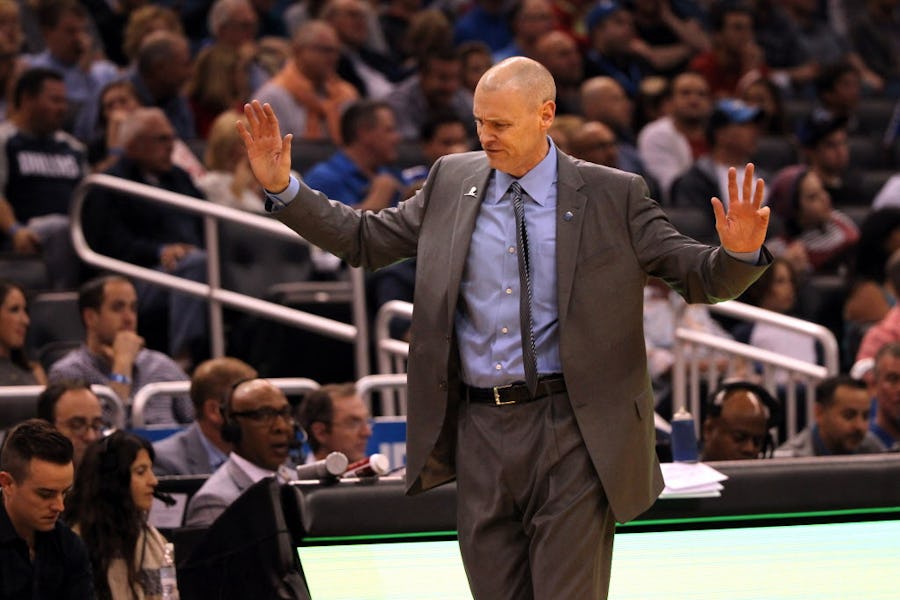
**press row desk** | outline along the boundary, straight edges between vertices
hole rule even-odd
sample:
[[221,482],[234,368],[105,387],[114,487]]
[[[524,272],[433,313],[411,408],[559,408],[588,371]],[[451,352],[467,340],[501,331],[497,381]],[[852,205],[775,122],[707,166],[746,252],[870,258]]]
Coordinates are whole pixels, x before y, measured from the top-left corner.
[[[900,454],[846,459],[794,459],[717,463],[713,466],[729,476],[720,498],[661,499],[635,521],[619,527],[613,559],[609,600],[800,600],[897,600],[900,596]],[[402,481],[383,481],[376,485],[351,484],[303,489],[301,507],[307,536],[298,549],[311,597],[316,600],[470,600],[454,536],[455,486],[449,485],[410,499],[402,495]],[[560,561],[579,560],[577,556],[560,556]]]
[[[673,528],[692,528],[711,523],[720,525],[749,523],[831,521],[887,517],[900,518],[900,453],[869,456],[717,462],[710,465],[728,476],[720,498],[660,499],[635,521],[618,527],[620,532]],[[385,478],[375,483],[343,481],[334,485],[297,483],[302,499],[301,508],[308,539],[366,535],[395,536],[433,532],[454,532],[456,485],[449,484],[412,497],[403,495],[404,483],[401,478]]]
[[[695,599],[761,600],[834,599],[897,600],[900,591],[900,454],[888,454],[847,458],[817,459],[784,459],[713,463],[714,467],[729,477],[719,498],[661,499],[635,521],[619,526],[615,544],[610,600]],[[455,485],[446,485],[413,497],[404,496],[404,482],[399,478],[383,478],[377,481],[296,482],[287,502],[297,505],[302,534],[292,535],[313,600],[470,600],[455,540]]]

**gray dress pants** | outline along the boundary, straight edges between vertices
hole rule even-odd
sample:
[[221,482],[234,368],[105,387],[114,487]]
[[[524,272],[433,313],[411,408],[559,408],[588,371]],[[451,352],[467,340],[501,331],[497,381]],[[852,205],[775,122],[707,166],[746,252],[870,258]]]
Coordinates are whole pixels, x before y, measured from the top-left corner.
[[456,461],[458,500],[457,526],[462,559],[475,600],[555,600],[606,599],[608,592],[615,523],[604,492],[584,444],[566,392],[522,404],[498,406],[462,401],[459,417]]

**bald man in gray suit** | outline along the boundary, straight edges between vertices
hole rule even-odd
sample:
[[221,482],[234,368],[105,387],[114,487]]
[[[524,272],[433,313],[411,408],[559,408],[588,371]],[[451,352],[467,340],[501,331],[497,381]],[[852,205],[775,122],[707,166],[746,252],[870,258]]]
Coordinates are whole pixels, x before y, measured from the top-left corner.
[[547,70],[530,59],[515,56],[492,67],[481,79],[474,95],[474,115],[483,151],[444,157],[435,164],[422,190],[397,208],[362,213],[330,200],[289,175],[291,135],[282,137],[274,112],[255,101],[245,107],[248,126],[238,124],[255,174],[267,191],[277,217],[310,241],[353,264],[375,269],[414,255],[418,261],[409,358],[407,472],[408,493],[413,494],[456,479],[458,488],[458,530],[462,559],[476,599],[605,598],[608,590],[615,521],[626,522],[648,509],[664,486],[654,451],[653,401],[642,332],[642,289],[649,274],[663,279],[690,302],[715,302],[735,297],[761,274],[771,259],[762,247],[770,211],[762,206],[762,183],[753,188],[752,165],[748,165],[740,190],[732,169],[727,203],[712,199],[722,248],[707,247],[681,235],[671,225],[639,176],[571,159],[556,148],[546,135],[555,115],[555,85]]

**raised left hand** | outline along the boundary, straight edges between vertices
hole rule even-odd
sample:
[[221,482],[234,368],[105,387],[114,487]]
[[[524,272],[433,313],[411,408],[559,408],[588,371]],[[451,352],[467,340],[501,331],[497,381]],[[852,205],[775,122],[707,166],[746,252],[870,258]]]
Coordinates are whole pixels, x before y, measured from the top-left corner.
[[741,193],[738,191],[736,168],[730,167],[728,173],[728,210],[726,214],[722,201],[715,197],[711,199],[716,221],[716,228],[722,247],[733,252],[754,252],[760,249],[765,239],[770,215],[770,208],[761,206],[764,196],[765,183],[762,179],[757,180],[755,188],[753,184],[754,166],[751,162],[745,168]]

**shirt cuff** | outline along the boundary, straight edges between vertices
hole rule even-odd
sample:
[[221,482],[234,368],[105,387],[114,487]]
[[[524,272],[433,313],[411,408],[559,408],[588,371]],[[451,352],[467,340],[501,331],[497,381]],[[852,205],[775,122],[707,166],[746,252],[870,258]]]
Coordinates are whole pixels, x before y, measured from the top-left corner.
[[299,191],[300,183],[292,174],[289,178],[289,184],[284,190],[276,194],[274,194],[266,190],[266,210],[269,212],[277,212],[286,207],[293,199]]
[[761,254],[761,250],[757,250],[752,252],[735,252],[725,249],[725,252],[732,257],[742,262],[754,265],[758,264]]

